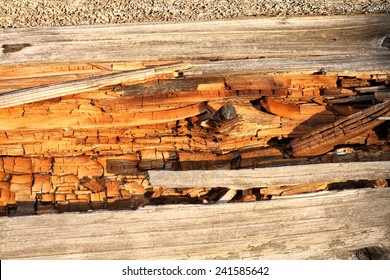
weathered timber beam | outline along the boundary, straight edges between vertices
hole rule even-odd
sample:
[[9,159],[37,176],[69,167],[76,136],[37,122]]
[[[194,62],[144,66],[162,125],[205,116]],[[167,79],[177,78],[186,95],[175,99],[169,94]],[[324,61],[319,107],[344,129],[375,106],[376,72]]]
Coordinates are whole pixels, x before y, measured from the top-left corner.
[[78,80],[59,83],[7,92],[0,95],[0,108],[6,108],[18,105],[40,101],[88,91],[94,90],[108,86],[116,85],[125,82],[140,82],[157,76],[158,75],[172,73],[176,70],[181,70],[188,69],[190,66],[186,63],[176,63],[174,64],[152,68],[145,68],[131,71],[127,71],[82,79]]
[[[137,62],[152,61],[173,61],[182,60],[203,61],[195,68],[209,72],[234,72],[244,73],[267,72],[316,71],[323,67],[327,72],[342,71],[374,71],[390,69],[390,51],[382,45],[390,27],[390,14],[372,15],[272,18],[170,23],[148,23],[86,26],[21,28],[0,30],[0,41],[6,44],[30,44],[17,52],[0,52],[0,64],[12,64],[16,63],[80,61],[94,62],[121,61]],[[220,60],[232,60],[227,63]]]
[[152,186],[178,188],[190,188],[197,187],[201,188],[210,187],[224,187],[232,189],[245,189],[272,186],[283,186],[319,182],[355,180],[390,179],[390,161],[383,161],[379,162],[362,162],[340,163],[318,164],[276,167],[236,170],[216,170],[166,171],[152,170],[148,171],[149,181]]
[[235,203],[212,205],[166,205],[141,208],[136,211],[95,211],[91,213],[69,213],[65,215],[41,215],[24,217],[0,218],[0,259],[170,259],[232,259],[283,259],[351,259],[355,251],[367,246],[381,246],[390,249],[390,241],[388,237],[390,225],[390,188],[382,189],[366,189],[335,192],[322,192],[303,196],[248,203]]
[[311,156],[323,154],[333,149],[337,145],[344,143],[347,140],[357,136],[375,127],[385,121],[380,117],[388,117],[390,109],[390,101],[385,101],[385,102],[372,106],[364,110],[336,121],[336,122],[324,126],[307,133],[300,138],[292,140],[290,143],[292,150],[294,156]]

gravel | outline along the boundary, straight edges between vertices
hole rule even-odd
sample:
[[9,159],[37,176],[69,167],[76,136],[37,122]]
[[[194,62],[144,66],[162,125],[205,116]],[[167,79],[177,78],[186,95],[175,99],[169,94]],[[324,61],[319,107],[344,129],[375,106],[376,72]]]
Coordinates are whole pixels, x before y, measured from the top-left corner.
[[346,0],[266,0],[262,1],[250,0],[136,0],[132,1],[122,0],[2,0],[0,7],[0,27],[5,28],[11,28],[41,26],[57,26],[124,23],[138,22],[185,21],[194,21],[224,19],[267,16],[317,15],[339,15],[373,13],[390,13],[390,0],[358,0],[354,1]]

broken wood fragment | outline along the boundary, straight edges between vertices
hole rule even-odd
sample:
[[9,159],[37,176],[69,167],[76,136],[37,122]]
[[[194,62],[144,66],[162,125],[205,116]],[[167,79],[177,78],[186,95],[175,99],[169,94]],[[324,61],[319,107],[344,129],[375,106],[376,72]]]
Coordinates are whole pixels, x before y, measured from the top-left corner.
[[285,104],[275,101],[273,98],[269,97],[264,97],[260,102],[261,106],[268,111],[268,112],[282,117],[294,119],[295,118],[300,117],[300,110],[298,105],[292,104]]
[[374,187],[378,188],[382,188],[387,187],[389,186],[389,182],[388,184],[387,180],[383,179],[377,179],[376,181],[375,179]]
[[369,87],[370,85],[369,81],[360,78],[350,77],[341,77],[339,80],[340,83],[343,88],[347,88],[362,87]]
[[218,204],[222,204],[227,203],[232,200],[237,193],[237,190],[235,189],[230,189],[215,203]]
[[351,96],[338,98],[328,99],[327,98],[326,103],[331,104],[345,103],[360,102],[365,102],[374,101],[375,98],[374,95],[361,95],[359,96]]
[[360,93],[373,93],[386,90],[389,88],[384,85],[380,85],[380,86],[361,87],[355,87],[354,90],[358,91]]
[[329,183],[325,182],[317,182],[315,183],[303,184],[291,186],[274,186],[263,188],[260,189],[260,193],[263,197],[276,196],[283,196],[301,194],[306,193],[310,193],[325,190],[327,189]]
[[93,193],[98,193],[103,191],[104,189],[104,187],[94,179],[86,179],[86,181],[81,184]]
[[121,84],[123,82],[138,82],[155,77],[158,75],[167,74],[179,69],[188,69],[189,65],[185,63],[176,63],[174,64],[152,68],[144,68],[139,70],[127,71],[82,79],[54,84],[35,87],[7,92],[0,95],[0,108],[6,108],[18,105],[40,101],[55,98],[62,97],[71,94],[75,94],[98,89],[109,86]]
[[311,156],[323,154],[331,150],[335,146],[343,143],[347,140],[357,136],[367,131],[384,122],[385,121],[378,118],[382,117],[386,117],[389,115],[390,105],[390,100],[382,103],[372,106],[367,109],[336,121],[334,123],[323,126],[308,133],[299,138],[292,140],[290,143],[292,150],[293,156]]

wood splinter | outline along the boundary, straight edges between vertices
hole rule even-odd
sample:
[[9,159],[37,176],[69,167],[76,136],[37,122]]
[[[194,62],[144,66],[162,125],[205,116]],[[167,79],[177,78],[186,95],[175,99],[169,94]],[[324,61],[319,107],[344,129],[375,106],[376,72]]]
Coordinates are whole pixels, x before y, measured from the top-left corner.
[[148,79],[154,78],[159,75],[172,73],[176,71],[188,69],[192,66],[190,64],[181,62],[182,63],[174,63],[151,68],[145,68],[134,70],[119,72],[76,80],[40,86],[7,92],[0,95],[0,108],[5,108],[55,98],[62,97],[67,95],[80,93],[99,89],[104,87],[116,85],[125,82],[140,83]]
[[377,104],[359,112],[345,117],[334,122],[313,130],[299,138],[291,141],[290,143],[292,150],[294,156],[313,156],[327,153],[336,146],[344,143],[348,140],[360,135],[372,129],[388,119],[390,110],[390,101],[385,101],[385,102]]
[[215,203],[218,204],[222,204],[227,203],[232,200],[237,193],[237,190],[235,189],[230,189]]

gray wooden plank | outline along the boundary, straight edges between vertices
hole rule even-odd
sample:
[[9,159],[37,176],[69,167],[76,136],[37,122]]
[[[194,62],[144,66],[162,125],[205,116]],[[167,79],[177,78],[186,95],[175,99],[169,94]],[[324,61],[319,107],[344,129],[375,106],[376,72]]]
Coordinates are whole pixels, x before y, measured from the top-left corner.
[[390,179],[390,161],[380,161],[376,162],[356,162],[315,164],[274,167],[234,170],[194,170],[182,171],[148,170],[149,181],[151,185],[160,187],[189,188],[222,187],[234,189],[245,189],[272,186],[285,186],[310,183],[336,181],[359,180]]
[[390,198],[390,188],[383,189],[366,189],[335,192],[322,192],[315,195],[296,196],[275,200],[247,203],[208,205],[175,205],[156,207],[148,207],[134,211],[101,211],[86,214],[72,213],[52,215],[0,218],[0,259],[346,259],[353,258],[354,251],[367,246],[378,246],[390,249],[390,208],[388,202]]
[[[223,65],[224,71],[228,69],[252,72],[256,70],[261,72],[307,70],[317,70],[321,66],[330,71],[353,71],[390,70],[390,51],[381,45],[390,30],[390,14],[376,15],[309,17],[247,19],[203,22],[161,23],[140,23],[136,24],[30,28],[12,29],[4,29],[0,31],[0,41],[6,44],[31,44],[17,52],[0,53],[0,64],[47,62],[87,61],[91,62],[120,61],[188,60],[194,61],[223,60],[233,60],[229,65]],[[199,67],[209,71],[221,70],[221,63],[200,63]]]

